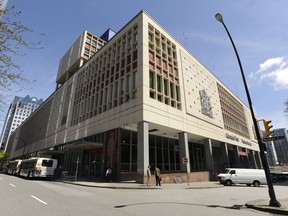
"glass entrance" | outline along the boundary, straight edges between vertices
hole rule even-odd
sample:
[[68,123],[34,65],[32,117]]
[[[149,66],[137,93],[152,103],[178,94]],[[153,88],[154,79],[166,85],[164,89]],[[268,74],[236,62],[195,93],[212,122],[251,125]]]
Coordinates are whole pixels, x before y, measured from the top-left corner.
[[90,152],[86,152],[86,158],[85,165],[86,163],[85,170],[85,176],[89,178],[101,177],[101,161],[102,151],[100,152],[92,151],[88,151]]

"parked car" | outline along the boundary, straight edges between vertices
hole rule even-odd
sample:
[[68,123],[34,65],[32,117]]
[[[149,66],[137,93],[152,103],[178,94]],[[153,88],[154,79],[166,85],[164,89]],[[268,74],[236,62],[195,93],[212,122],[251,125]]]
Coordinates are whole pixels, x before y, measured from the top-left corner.
[[263,169],[249,169],[231,168],[225,168],[226,172],[225,173],[221,173],[217,175],[218,181],[222,184],[226,186],[230,186],[233,184],[245,184],[248,186],[254,185],[252,186],[258,187],[263,184],[267,184],[265,173]]

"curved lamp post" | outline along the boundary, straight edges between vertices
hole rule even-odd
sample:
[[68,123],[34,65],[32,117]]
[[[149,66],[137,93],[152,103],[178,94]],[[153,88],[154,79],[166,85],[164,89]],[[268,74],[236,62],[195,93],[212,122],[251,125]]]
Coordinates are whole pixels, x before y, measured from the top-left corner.
[[260,151],[260,155],[263,166],[265,173],[268,187],[269,191],[270,200],[269,205],[275,207],[280,207],[281,205],[277,200],[275,194],[271,178],[269,167],[266,156],[264,150],[264,146],[263,148],[264,143],[262,142],[258,126],[257,121],[254,114],[252,103],[250,95],[246,81],[241,62],[236,48],[232,38],[223,20],[221,13],[216,13],[215,17],[218,21],[222,23],[229,37],[235,52],[239,65],[244,85],[251,113],[258,143]]

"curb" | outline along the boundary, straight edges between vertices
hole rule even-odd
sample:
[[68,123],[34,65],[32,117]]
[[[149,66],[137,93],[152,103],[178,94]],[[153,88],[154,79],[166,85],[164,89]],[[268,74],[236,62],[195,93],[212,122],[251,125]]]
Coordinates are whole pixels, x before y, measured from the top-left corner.
[[[113,182],[110,186],[110,184],[106,184],[106,185],[100,183],[96,184],[83,183],[79,182],[67,181],[62,181],[63,183],[75,185],[79,186],[90,187],[102,188],[119,189],[133,189],[148,190],[155,189],[159,190],[163,189],[173,189],[173,185],[171,185],[171,188],[169,186],[165,187],[163,184],[163,187],[159,187],[150,185],[151,186],[141,185],[129,185],[129,184],[126,186],[122,184],[117,185],[113,185]],[[201,185],[197,186],[189,185],[184,186],[180,189],[208,189],[224,187],[221,185],[207,185],[209,186]]]
[[245,205],[247,208],[251,208],[257,210],[265,212],[274,213],[272,214],[288,215],[288,210],[282,205],[281,207],[277,207],[269,206],[269,201],[267,200],[258,200],[254,201],[251,201],[246,203]]
[[63,183],[75,185],[79,186],[90,187],[100,188],[117,189],[138,189],[143,190],[158,189],[162,189],[163,188],[150,187],[152,186],[148,187],[143,187],[145,186],[141,187],[142,186],[137,187],[133,186],[134,187],[117,186],[109,185],[94,185],[84,184],[72,182],[67,181],[63,181]]

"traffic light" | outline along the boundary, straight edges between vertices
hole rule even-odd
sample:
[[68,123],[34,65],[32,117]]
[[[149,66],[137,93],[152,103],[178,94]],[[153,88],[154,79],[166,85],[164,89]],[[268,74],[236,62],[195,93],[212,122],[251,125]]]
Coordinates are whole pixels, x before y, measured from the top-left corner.
[[274,126],[269,124],[272,122],[270,121],[272,120],[264,120],[264,125],[266,133],[266,137],[268,137],[275,131],[270,129]]

